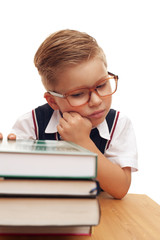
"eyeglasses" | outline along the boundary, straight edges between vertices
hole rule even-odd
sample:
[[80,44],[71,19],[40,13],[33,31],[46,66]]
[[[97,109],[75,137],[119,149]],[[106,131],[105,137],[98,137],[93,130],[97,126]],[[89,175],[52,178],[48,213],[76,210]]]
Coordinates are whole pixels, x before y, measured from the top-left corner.
[[100,98],[104,98],[111,95],[115,93],[117,89],[118,80],[118,76],[108,72],[108,74],[109,76],[105,79],[98,82],[91,88],[81,88],[68,92],[64,94],[60,94],[56,92],[49,91],[47,92],[54,96],[67,99],[68,102],[71,106],[76,107],[84,105],[90,101],[91,93],[93,92],[97,94]]

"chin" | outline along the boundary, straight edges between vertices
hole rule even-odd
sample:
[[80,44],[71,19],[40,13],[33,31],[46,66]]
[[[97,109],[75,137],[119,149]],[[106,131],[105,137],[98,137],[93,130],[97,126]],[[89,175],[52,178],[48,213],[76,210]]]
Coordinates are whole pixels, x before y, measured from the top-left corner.
[[104,119],[100,120],[100,119],[96,121],[91,121],[92,123],[92,127],[96,127],[104,121]]

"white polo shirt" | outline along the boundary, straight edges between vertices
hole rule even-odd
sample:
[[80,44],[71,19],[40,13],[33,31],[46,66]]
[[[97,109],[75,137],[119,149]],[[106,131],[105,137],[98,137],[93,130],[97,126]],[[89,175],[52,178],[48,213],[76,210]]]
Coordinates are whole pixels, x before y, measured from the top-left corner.
[[[111,162],[112,162],[119,165],[121,168],[126,167],[131,167],[132,172],[133,171],[137,171],[138,169],[138,162],[137,151],[136,140],[132,124],[130,120],[127,117],[120,113],[117,122],[111,141],[108,150],[107,148],[104,154]],[[12,129],[11,132],[12,133],[16,134],[18,140],[19,139],[36,139],[35,129],[32,116],[32,112],[30,112],[22,116],[17,120]],[[58,124],[61,117],[60,113],[57,109],[56,111],[54,111],[48,124],[45,130],[45,133],[56,133]],[[110,140],[110,135],[108,127],[106,120],[105,119],[102,123],[97,126],[97,128],[101,137]]]

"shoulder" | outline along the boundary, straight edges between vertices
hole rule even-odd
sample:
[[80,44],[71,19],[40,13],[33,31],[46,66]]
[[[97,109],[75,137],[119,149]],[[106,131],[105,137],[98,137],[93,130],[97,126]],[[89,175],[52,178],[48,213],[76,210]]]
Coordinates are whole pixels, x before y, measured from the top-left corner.
[[42,114],[46,112],[53,112],[54,110],[50,107],[48,103],[44,104],[40,106],[39,106],[32,111],[35,111],[37,113],[42,113]]
[[106,153],[106,156],[113,162],[118,164],[122,167],[131,167],[132,171],[136,171],[138,168],[138,164],[137,160],[138,158],[137,151],[137,147],[135,134],[131,120],[127,116],[120,112],[118,118],[114,133],[110,144],[108,149]]
[[133,131],[133,127],[131,119],[127,116],[120,112],[119,111],[119,115],[118,117],[116,131],[118,135],[119,132],[119,134],[123,131],[128,131],[126,132]]
[[121,126],[125,126],[127,124],[131,124],[131,119],[126,115],[120,112],[119,111],[119,115],[117,124],[119,124]]
[[[17,139],[37,139],[37,130],[39,133],[39,127],[40,125],[40,129],[45,130],[51,118],[54,111],[48,104],[44,104],[44,105],[39,106],[31,111],[19,117],[15,123],[11,131],[11,133],[14,133],[17,137]],[[37,129],[38,127],[38,131]]]
[[125,149],[127,149],[125,148],[129,146],[128,145],[136,146],[136,139],[134,129],[131,121],[129,117],[128,117],[124,114],[118,111],[116,111],[116,115],[113,127],[113,131],[111,133],[111,140],[110,147],[112,146],[116,146],[116,148],[124,146],[122,147]]
[[122,151],[122,149],[126,151],[131,148],[136,148],[136,138],[133,126],[131,121],[130,118],[123,114],[124,113],[119,112],[119,114],[112,139],[111,144],[110,146],[118,148],[123,148],[119,151]]
[[[114,134],[111,132],[115,132],[114,135],[119,132],[119,133],[125,129],[126,129],[130,126],[131,127],[132,125],[131,120],[125,115],[119,111],[114,109],[110,109],[110,110],[106,118],[107,123],[110,130],[111,134]],[[109,126],[110,125],[112,126]]]
[[124,141],[124,140],[126,141],[130,139],[135,138],[134,133],[134,131],[131,119],[129,117],[122,113],[118,111],[116,111],[116,115],[114,121],[114,126],[113,124],[114,132],[112,137],[112,141],[118,140],[119,141]]
[[24,122],[29,124],[32,120],[32,111],[29,112],[24,114],[19,117],[16,122],[17,124],[24,123]]
[[13,126],[11,132],[15,134],[18,140],[19,139],[35,139],[35,133],[34,128],[32,115],[32,111],[30,112],[29,112],[19,117]]

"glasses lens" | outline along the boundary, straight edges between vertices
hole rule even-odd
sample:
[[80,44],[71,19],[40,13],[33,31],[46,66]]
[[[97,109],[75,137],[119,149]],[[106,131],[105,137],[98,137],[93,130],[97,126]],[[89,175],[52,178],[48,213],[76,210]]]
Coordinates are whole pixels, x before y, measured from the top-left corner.
[[89,99],[89,90],[87,89],[81,89],[74,91],[68,96],[67,97],[67,98],[69,102],[72,106],[79,106],[85,104]]
[[114,78],[109,78],[111,79],[108,79],[102,82],[98,85],[96,89],[99,95],[101,96],[105,96],[113,94],[116,90],[116,82]]
[[[84,104],[88,102],[90,97],[90,90],[85,88],[83,89],[76,90],[70,93],[67,97],[68,102],[73,106],[79,106]],[[105,96],[113,94],[116,90],[117,84],[116,86],[116,82],[114,78],[110,78],[103,81],[97,85],[96,89],[95,89],[99,95],[99,96],[104,97],[102,96],[106,97]]]

